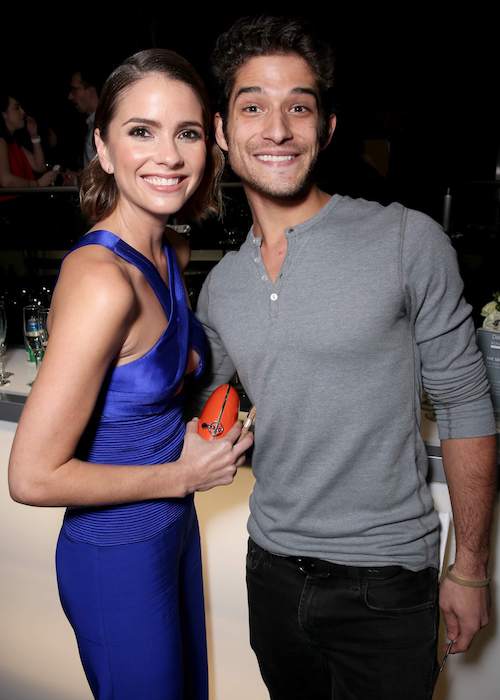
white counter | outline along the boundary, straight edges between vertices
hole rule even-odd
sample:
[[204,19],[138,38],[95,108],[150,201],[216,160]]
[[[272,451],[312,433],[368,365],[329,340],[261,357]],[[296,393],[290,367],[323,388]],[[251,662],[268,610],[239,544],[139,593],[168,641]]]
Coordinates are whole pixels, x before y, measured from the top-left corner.
[[[16,424],[0,420],[0,468],[3,474],[0,491],[0,560],[2,564],[0,582],[0,697],[10,700],[89,700],[91,695],[81,669],[73,634],[59,604],[54,567],[54,550],[63,510],[35,508],[15,504],[8,496],[6,474],[8,458]],[[211,700],[264,700],[269,697],[259,674],[257,663],[249,647],[244,566],[247,534],[248,500],[253,484],[251,469],[242,468],[232,486],[197,494],[196,501],[202,536],[210,673]],[[496,617],[481,633],[472,650],[465,655],[451,657],[438,683],[434,700],[500,700],[500,642]],[[34,373],[20,353],[15,365],[10,362],[7,368],[20,373],[7,388],[20,394],[28,392],[27,382]],[[432,489],[437,509],[445,514],[451,510],[445,484],[433,484]],[[500,543],[497,514],[494,527],[492,572],[500,570]],[[500,599],[500,575],[494,575],[492,593],[494,601]]]

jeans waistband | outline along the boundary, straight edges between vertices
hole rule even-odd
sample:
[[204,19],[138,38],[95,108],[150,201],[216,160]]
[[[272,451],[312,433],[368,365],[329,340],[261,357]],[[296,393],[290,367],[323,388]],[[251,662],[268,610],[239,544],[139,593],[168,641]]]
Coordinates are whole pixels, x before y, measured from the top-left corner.
[[389,578],[396,575],[401,572],[403,567],[398,565],[376,566],[371,566],[367,567],[338,564],[324,560],[310,557],[287,557],[287,559],[295,564],[300,572],[305,575],[316,576],[332,576],[340,578],[371,579],[377,579],[381,580]]
[[377,579],[381,580],[390,578],[396,575],[402,571],[403,567],[399,565],[369,566],[358,566],[338,564],[325,560],[312,557],[302,556],[285,556],[274,554],[262,548],[250,538],[251,546],[275,560],[277,563],[285,561],[294,565],[303,575],[318,576],[334,576],[340,578],[373,579]]

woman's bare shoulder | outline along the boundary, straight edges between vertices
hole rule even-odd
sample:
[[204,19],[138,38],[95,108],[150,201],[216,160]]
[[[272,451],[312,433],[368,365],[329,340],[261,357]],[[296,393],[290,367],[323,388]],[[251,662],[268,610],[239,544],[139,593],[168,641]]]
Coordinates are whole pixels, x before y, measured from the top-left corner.
[[57,306],[63,299],[75,303],[96,306],[109,306],[117,311],[126,312],[132,308],[135,303],[135,293],[126,267],[114,253],[105,247],[97,245],[89,245],[74,250],[64,259],[54,294],[53,302]]

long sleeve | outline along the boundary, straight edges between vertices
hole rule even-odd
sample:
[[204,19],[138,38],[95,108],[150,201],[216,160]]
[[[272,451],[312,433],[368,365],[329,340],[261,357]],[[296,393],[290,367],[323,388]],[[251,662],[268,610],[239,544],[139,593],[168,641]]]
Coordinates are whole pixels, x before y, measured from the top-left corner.
[[472,309],[463,299],[463,285],[459,272],[455,252],[448,238],[437,224],[427,217],[414,211],[409,211],[402,246],[402,267],[403,281],[410,305],[423,385],[434,405],[441,439],[483,436],[495,434],[495,427],[488,383],[482,356],[476,345],[474,327],[471,316]]
[[199,413],[205,402],[215,388],[221,384],[228,382],[236,372],[235,367],[226,350],[218,333],[211,320],[210,309],[210,289],[211,275],[209,274],[201,290],[197,305],[196,316],[203,326],[208,341],[209,349],[206,372],[205,370],[206,382],[197,395],[194,404],[195,413]]

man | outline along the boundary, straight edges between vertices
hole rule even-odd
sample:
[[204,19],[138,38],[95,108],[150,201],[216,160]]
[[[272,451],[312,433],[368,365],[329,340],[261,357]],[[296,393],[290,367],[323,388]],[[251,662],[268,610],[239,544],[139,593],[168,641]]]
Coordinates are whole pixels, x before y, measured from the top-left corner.
[[294,19],[264,18],[240,20],[218,40],[213,62],[224,100],[216,120],[217,140],[241,180],[253,215],[253,226],[240,251],[228,253],[206,279],[197,308],[210,340],[213,357],[212,389],[237,372],[257,410],[253,466],[256,482],[250,505],[247,569],[251,641],[272,700],[366,699],[430,699],[436,673],[439,522],[426,481],[428,459],[419,431],[421,390],[424,386],[435,405],[453,507],[457,542],[456,560],[451,573],[441,584],[441,604],[454,652],[463,652],[488,618],[487,582],[488,538],[495,487],[495,428],[482,359],[475,345],[469,307],[461,297],[462,286],[452,247],[440,228],[429,217],[396,204],[389,206],[323,193],[312,181],[315,162],[334,134],[335,122],[328,99],[332,84],[331,52]]
[[87,127],[83,152],[83,166],[85,167],[96,154],[96,151],[93,137],[95,114],[99,102],[100,80],[91,71],[83,69],[72,74],[68,98],[75,106],[79,112],[86,115],[86,123]]

